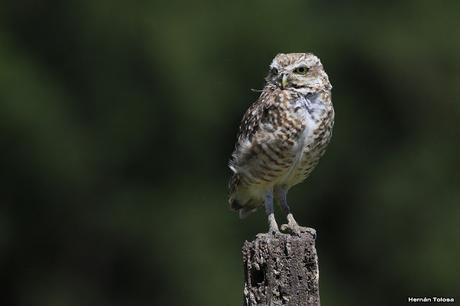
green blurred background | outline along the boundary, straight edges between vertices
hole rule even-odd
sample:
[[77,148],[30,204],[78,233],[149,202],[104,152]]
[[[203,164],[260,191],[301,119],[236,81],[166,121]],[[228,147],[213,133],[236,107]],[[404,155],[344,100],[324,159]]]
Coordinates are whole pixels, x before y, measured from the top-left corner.
[[0,7],[0,193],[0,253],[1,305],[242,305],[243,270],[240,251],[243,241],[268,228],[262,211],[241,222],[228,208],[226,186],[230,173],[227,167],[241,115],[258,96],[250,88],[260,89],[270,60],[279,52],[313,52],[320,57],[332,82],[336,121],[333,139],[323,160],[307,182],[290,190],[290,203],[299,222],[318,229],[322,305],[406,305],[408,296],[442,296],[459,298],[460,226],[460,3],[456,1],[288,1],[118,1],[98,0],[42,1],[2,1]]

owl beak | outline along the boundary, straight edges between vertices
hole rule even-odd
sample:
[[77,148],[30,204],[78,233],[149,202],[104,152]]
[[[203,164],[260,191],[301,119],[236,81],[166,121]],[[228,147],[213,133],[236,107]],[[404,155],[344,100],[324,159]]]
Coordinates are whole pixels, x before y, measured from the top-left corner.
[[288,78],[286,74],[283,74],[282,77],[281,81],[281,85],[283,89],[287,87],[286,86],[288,85]]

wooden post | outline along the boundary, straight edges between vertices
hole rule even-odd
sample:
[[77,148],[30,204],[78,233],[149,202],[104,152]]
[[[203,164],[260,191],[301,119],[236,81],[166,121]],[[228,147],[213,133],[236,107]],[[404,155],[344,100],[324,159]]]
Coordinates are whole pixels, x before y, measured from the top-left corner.
[[253,241],[245,241],[242,251],[243,255],[245,279],[244,290],[244,306],[259,306],[263,305],[270,306],[280,305],[295,306],[320,306],[318,257],[315,247],[315,236],[307,232],[299,236],[287,234],[282,234],[274,236],[266,234],[260,235]]

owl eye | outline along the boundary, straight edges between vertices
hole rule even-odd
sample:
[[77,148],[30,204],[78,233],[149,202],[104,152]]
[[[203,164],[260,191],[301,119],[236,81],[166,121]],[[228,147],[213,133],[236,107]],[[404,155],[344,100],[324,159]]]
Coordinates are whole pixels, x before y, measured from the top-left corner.
[[277,75],[279,71],[278,70],[277,68],[271,68],[270,72],[274,75]]
[[294,69],[294,73],[298,74],[302,74],[303,75],[307,73],[308,72],[308,68],[304,66],[300,66],[302,67],[298,67]]

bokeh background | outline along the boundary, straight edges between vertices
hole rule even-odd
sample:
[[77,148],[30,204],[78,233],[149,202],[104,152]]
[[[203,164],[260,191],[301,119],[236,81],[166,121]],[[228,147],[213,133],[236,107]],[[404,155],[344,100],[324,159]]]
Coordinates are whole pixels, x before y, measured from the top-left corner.
[[277,52],[312,51],[321,58],[333,85],[336,122],[333,140],[320,165],[307,182],[290,191],[290,202],[300,223],[317,228],[321,295],[323,305],[407,305],[407,296],[440,296],[460,298],[460,235],[460,25],[458,1],[272,1],[115,1],[101,0],[37,1],[2,1],[0,7],[0,258],[0,305],[242,305],[243,272],[240,249],[244,241],[267,229],[262,211],[241,222],[228,208],[226,185],[230,174],[227,165],[241,116],[258,95],[249,89],[260,89],[270,61]]

